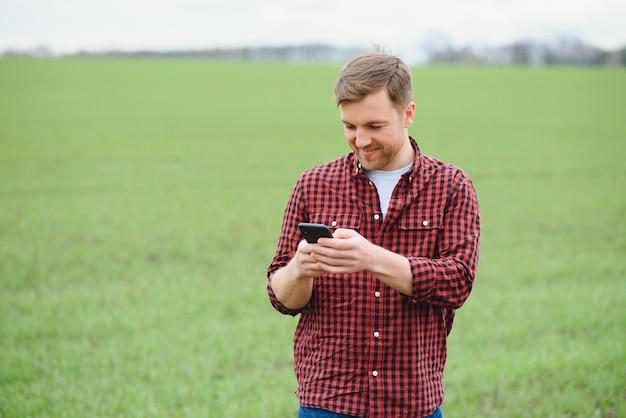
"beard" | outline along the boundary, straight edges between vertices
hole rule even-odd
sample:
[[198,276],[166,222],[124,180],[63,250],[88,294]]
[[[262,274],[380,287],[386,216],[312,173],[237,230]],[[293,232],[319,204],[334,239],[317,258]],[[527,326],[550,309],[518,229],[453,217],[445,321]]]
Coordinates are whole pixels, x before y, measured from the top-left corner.
[[[377,170],[385,170],[392,162],[397,155],[398,155],[399,149],[382,147],[376,143],[375,145],[365,150],[357,149],[353,149],[363,169],[370,171]],[[377,150],[373,155],[366,155],[369,150]]]

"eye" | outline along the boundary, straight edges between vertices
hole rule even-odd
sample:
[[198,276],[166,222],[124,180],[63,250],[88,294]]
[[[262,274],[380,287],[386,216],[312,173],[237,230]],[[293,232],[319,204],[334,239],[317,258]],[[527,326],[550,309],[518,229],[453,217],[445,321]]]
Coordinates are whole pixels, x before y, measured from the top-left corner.
[[354,130],[355,128],[355,126],[350,124],[344,124],[344,129],[349,130]]
[[380,125],[370,125],[370,129],[374,130],[378,130],[382,128],[384,126]]

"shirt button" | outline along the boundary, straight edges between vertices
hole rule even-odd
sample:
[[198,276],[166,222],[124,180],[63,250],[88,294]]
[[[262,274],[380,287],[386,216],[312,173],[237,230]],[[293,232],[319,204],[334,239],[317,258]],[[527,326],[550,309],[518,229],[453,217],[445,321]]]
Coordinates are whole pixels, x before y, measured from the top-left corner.
[[331,224],[331,226],[336,227],[337,223],[337,221],[332,221]]
[[374,217],[375,220],[379,220],[380,219],[380,215],[379,214],[375,214]]
[[422,222],[423,226],[428,226],[429,222],[425,220]]
[[374,370],[372,373],[373,378],[374,377],[377,377],[378,375],[378,371]]
[[377,330],[376,332],[373,333],[375,334],[373,334],[375,338],[377,338],[381,335],[380,334]]
[[374,295],[375,295],[376,298],[379,298],[381,295],[382,294],[378,291],[376,291]]
[[372,186],[374,185],[372,181],[369,181],[369,185]]

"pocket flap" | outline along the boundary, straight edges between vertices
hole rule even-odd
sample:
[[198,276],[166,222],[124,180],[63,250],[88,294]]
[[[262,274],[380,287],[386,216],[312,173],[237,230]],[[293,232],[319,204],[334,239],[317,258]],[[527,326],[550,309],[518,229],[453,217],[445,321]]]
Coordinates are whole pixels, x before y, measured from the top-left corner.
[[310,222],[317,223],[325,224],[333,231],[339,228],[351,229],[358,230],[360,221],[360,214],[348,214],[340,213],[342,214],[332,213],[315,213],[311,214],[311,218]]
[[399,229],[404,230],[414,230],[437,229],[441,228],[443,220],[443,214],[436,212],[431,212],[415,210],[409,210],[401,215],[399,222]]

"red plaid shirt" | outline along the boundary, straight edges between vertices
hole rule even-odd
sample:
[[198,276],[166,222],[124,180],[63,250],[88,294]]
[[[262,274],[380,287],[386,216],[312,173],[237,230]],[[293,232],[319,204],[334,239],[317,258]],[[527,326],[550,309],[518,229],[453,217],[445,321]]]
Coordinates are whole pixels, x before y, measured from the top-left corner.
[[326,275],[315,279],[311,301],[301,310],[289,310],[273,294],[270,278],[268,291],[271,303],[281,313],[293,315],[301,314],[294,338],[294,360],[298,386],[296,393],[302,405],[361,417],[412,418],[425,416],[433,412],[443,401],[442,380],[447,350],[447,341],[456,309],[462,306],[470,294],[477,267],[479,249],[480,219],[477,199],[471,180],[458,168],[420,153],[418,145],[410,138],[417,155],[412,169],[402,176],[392,195],[387,215],[383,220],[376,188],[363,171],[353,153],[307,171],[300,176],[288,200],[276,253],[268,269],[268,277],[291,260],[301,239],[297,226],[301,222],[324,223],[332,229],[350,227],[372,242],[408,258],[413,274],[413,294],[408,297],[385,285],[370,273],[362,272],[349,275]]

